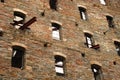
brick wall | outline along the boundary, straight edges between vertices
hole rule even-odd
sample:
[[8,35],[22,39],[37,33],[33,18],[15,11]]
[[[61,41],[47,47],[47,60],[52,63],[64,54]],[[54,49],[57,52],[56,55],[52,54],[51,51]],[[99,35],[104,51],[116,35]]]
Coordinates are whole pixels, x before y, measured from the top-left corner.
[[[58,6],[57,11],[53,10],[51,10],[49,4],[49,0],[5,0],[5,3],[0,2],[0,26],[3,30],[3,36],[0,36],[0,63],[1,61],[0,68],[0,80],[94,80],[94,76],[92,71],[91,68],[91,64],[97,64],[101,66],[103,74],[103,80],[119,80],[120,76],[119,77],[120,70],[119,72],[120,66],[120,56],[118,56],[117,52],[116,52],[114,44],[114,40],[119,40],[120,38],[120,34],[119,30],[120,22],[119,4],[119,0],[114,1],[110,0],[108,0],[107,5],[104,5],[100,4],[99,0],[62,0],[58,1]],[[34,17],[37,17],[37,21],[33,23],[33,24],[29,26],[30,30],[23,30],[17,29],[9,23],[12,23],[14,18],[13,11],[14,8],[18,8],[28,13],[27,14],[25,22],[29,20]],[[12,67],[11,68],[12,49],[13,43],[16,43],[21,44],[26,46],[25,59],[25,68],[22,70],[18,68]],[[55,58],[54,60],[55,53],[60,53],[66,56],[65,67],[65,76],[60,76],[56,75],[55,68]],[[86,41],[84,36],[84,32],[90,32],[93,36],[95,43],[100,45],[100,49],[96,50],[91,48],[87,48],[85,44]],[[59,22],[61,25],[61,40],[56,40],[52,39],[52,35],[51,22],[54,22],[52,21]],[[80,14],[78,8],[80,5],[86,8],[88,20],[86,21],[85,21],[80,18]],[[106,18],[106,14],[112,16],[114,20],[115,28],[109,29]],[[45,16],[41,16],[41,13],[44,11]],[[103,33],[106,32],[105,34]]]

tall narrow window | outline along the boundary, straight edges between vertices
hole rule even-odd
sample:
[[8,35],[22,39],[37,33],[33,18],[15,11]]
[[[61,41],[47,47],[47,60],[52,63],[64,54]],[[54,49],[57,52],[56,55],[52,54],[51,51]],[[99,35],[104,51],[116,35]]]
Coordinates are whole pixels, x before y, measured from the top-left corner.
[[51,9],[56,10],[57,10],[57,0],[49,0],[49,4]]
[[120,57],[120,42],[116,41],[114,41],[114,42],[116,49],[117,52]]
[[58,40],[60,40],[60,30],[61,26],[60,25],[56,23],[52,23],[52,38]]
[[78,7],[80,14],[82,20],[87,20],[87,18],[86,9],[82,7]]
[[89,49],[90,48],[93,46],[94,41],[93,40],[93,36],[91,34],[87,33],[85,33],[86,43]]
[[108,24],[108,25],[110,28],[114,28],[114,22],[112,17],[110,16],[106,16],[106,17]]
[[0,0],[0,1],[4,3],[4,0]]
[[106,0],[100,0],[100,2],[101,4],[106,5]]
[[15,28],[19,29],[22,25],[23,27],[23,24],[25,20],[26,15],[23,13],[18,11],[14,11],[14,18],[13,22],[15,23],[11,24],[15,26]]
[[13,46],[12,48],[13,50],[11,63],[12,67],[14,67],[22,69],[24,68],[24,58],[25,52],[25,48],[24,48],[20,46]]
[[91,67],[92,71],[94,75],[94,79],[97,80],[103,80],[102,72],[101,67],[101,66],[94,64],[92,64]]
[[55,55],[55,68],[56,74],[61,76],[65,75],[65,68],[64,70],[65,66],[65,58],[63,56]]

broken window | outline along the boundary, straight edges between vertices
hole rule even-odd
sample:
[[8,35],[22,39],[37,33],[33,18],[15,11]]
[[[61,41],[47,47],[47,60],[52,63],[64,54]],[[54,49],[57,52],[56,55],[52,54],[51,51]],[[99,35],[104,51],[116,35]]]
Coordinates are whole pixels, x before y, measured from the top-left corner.
[[4,3],[4,0],[2,0],[0,1]]
[[60,25],[56,23],[52,23],[52,38],[58,40],[60,40],[60,30],[61,26]]
[[116,48],[116,50],[119,56],[120,56],[120,42],[116,41],[114,41],[114,44]]
[[93,39],[93,36],[91,34],[87,33],[85,33],[86,43],[87,47],[90,48],[96,49],[96,50],[100,48],[99,44],[94,45],[96,44],[95,43]]
[[110,28],[114,28],[114,22],[112,17],[110,16],[106,16],[106,17],[108,24],[108,25]]
[[102,72],[101,67],[101,66],[94,64],[92,64],[91,67],[92,71],[94,75],[94,79],[97,80],[103,80]]
[[16,29],[19,29],[22,25],[23,27],[23,24],[25,20],[26,15],[23,13],[18,11],[14,11],[14,18],[13,22],[15,22],[11,24],[14,25]]
[[61,76],[65,75],[65,68],[64,70],[65,66],[65,58],[61,56],[57,55],[55,55],[55,66],[56,74]]
[[106,5],[106,0],[100,0],[100,2],[101,4]]
[[11,63],[12,67],[14,67],[22,69],[24,68],[24,58],[25,52],[25,48],[24,48],[20,46],[13,46],[12,49],[12,58]]
[[92,35],[88,33],[85,33],[86,43],[89,49],[90,48],[91,48],[94,43]]
[[87,20],[87,18],[86,9],[82,7],[78,7],[80,14],[82,20]]
[[51,9],[56,10],[57,10],[57,0],[49,0],[49,4]]

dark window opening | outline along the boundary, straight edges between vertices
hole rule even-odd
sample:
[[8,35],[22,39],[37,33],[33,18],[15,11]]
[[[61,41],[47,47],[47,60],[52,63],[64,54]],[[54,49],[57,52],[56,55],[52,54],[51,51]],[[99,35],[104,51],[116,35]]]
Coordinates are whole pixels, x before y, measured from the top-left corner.
[[101,66],[94,64],[92,64],[91,67],[92,71],[94,75],[94,79],[97,80],[103,80],[102,72],[101,67]]
[[3,30],[4,29],[0,28],[0,36],[3,36]]
[[114,41],[114,44],[116,48],[116,50],[119,56],[120,56],[120,42]]
[[57,10],[57,0],[49,0],[50,8],[54,10]]
[[87,20],[87,18],[86,9],[82,7],[78,7],[80,14],[82,20]]
[[106,17],[108,24],[108,25],[110,28],[114,28],[114,22],[112,17],[110,16],[106,16]]
[[60,40],[60,30],[61,26],[60,25],[56,23],[52,23],[52,38],[58,40]]
[[0,1],[4,3],[4,0],[2,0]]
[[55,65],[56,75],[63,76],[65,75],[65,68],[64,70],[65,66],[65,58],[61,56],[57,55],[55,55]]
[[18,46],[14,46],[12,47],[13,51],[12,49],[12,55],[11,66],[14,67],[22,69],[24,68],[24,60],[25,62],[24,58],[25,52],[25,48]]

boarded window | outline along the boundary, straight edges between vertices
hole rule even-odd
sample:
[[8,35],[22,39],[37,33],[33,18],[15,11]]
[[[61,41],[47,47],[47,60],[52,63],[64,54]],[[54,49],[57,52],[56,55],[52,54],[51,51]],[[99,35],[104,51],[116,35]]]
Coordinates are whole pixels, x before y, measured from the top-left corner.
[[52,23],[52,38],[58,40],[60,40],[60,30],[61,26],[60,25],[56,23]]
[[57,55],[55,55],[55,68],[56,74],[61,76],[65,75],[65,68],[64,70],[65,66],[65,58],[61,56]]
[[80,14],[82,20],[87,20],[86,9],[82,7],[78,7]]
[[106,16],[106,17],[108,24],[108,25],[110,28],[114,28],[114,22],[112,17],[110,16]]
[[25,52],[25,48],[24,48],[20,46],[13,46],[12,49],[12,58],[11,63],[12,67],[14,67],[22,69],[24,68],[24,58]]
[[114,42],[116,49],[117,52],[120,57],[120,42],[116,41],[114,41]]
[[51,9],[56,10],[57,10],[57,0],[49,0],[49,4]]
[[94,75],[94,79],[97,80],[103,80],[102,72],[101,67],[101,66],[94,64],[92,64],[91,67],[92,71]]

